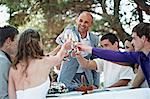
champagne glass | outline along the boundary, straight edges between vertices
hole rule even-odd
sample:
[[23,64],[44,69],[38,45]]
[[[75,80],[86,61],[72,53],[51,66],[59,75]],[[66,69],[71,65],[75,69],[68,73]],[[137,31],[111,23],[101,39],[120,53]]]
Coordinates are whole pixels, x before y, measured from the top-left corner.
[[77,51],[76,45],[78,42],[78,37],[74,34],[76,33],[72,33],[71,36],[72,44],[72,48],[71,57],[75,58],[76,55],[75,54]]
[[[64,37],[64,41],[65,43],[68,39],[72,41],[72,33],[68,32],[67,32],[62,36],[64,36],[63,39]],[[68,50],[67,51],[68,56],[64,58],[64,61],[70,61],[69,57],[70,59],[71,55],[72,51],[73,53],[73,43],[71,44],[71,48],[72,49]]]
[[65,31],[64,37],[65,41],[68,39],[72,41],[71,48],[72,49],[68,50],[68,54],[72,57],[74,58],[76,50],[75,51],[75,47],[78,41],[78,36],[77,38],[76,33],[73,33],[75,32],[71,29],[69,29],[66,33]]

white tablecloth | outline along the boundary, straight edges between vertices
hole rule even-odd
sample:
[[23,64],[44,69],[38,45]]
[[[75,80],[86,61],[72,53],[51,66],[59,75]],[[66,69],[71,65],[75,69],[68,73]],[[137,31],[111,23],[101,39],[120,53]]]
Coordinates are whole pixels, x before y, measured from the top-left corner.
[[141,88],[139,89],[134,89],[122,90],[118,91],[120,90],[115,90],[102,92],[98,92],[89,94],[81,95],[83,93],[79,92],[72,92],[59,95],[57,96],[59,97],[51,97],[46,99],[150,99],[150,88]]

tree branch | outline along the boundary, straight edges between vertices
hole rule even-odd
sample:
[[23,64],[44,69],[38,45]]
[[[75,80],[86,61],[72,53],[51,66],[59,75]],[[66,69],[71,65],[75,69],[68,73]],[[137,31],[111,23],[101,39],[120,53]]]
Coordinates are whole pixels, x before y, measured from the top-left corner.
[[119,11],[120,1],[122,0],[114,0],[114,15],[115,17],[119,17]]
[[102,4],[102,9],[103,13],[107,14],[106,7],[106,3],[105,5],[106,1],[107,0],[102,0],[101,6]]
[[94,11],[92,10],[90,10],[90,12],[98,15],[102,16],[102,14]]
[[134,0],[137,5],[138,5],[140,9],[146,12],[146,14],[149,14],[150,16],[150,5],[146,4],[146,0]]

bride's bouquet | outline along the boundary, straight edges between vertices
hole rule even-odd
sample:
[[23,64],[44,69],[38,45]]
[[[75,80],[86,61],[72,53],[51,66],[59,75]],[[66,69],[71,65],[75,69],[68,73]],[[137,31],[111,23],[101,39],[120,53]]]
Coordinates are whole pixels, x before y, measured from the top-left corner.
[[63,93],[68,92],[68,90],[64,83],[58,82],[52,82],[48,92],[48,94]]

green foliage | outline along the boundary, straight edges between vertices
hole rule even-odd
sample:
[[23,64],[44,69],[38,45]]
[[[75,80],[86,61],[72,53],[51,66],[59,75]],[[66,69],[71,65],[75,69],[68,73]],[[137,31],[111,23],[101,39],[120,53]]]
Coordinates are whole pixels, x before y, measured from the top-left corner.
[[98,31],[103,25],[104,27],[104,25],[107,21],[106,22],[103,18],[100,20],[96,20],[94,21],[94,25],[92,27],[93,32],[94,31]]
[[[9,23],[16,26],[22,27],[21,29],[29,27],[34,28],[41,30],[45,42],[49,40],[52,46],[54,44],[54,40],[64,27],[67,24],[72,21],[71,19],[75,17],[77,14],[83,10],[91,11],[91,12],[96,14],[103,18],[100,20],[95,20],[92,29],[94,31],[102,32],[104,30],[108,30],[112,29],[118,32],[120,37],[120,38],[124,38],[125,34],[124,28],[122,28],[122,25],[131,25],[132,21],[137,21],[138,17],[137,12],[135,9],[131,10],[132,16],[127,21],[128,16],[126,10],[125,11],[121,11],[121,5],[119,5],[121,0],[1,0],[0,4],[4,4],[9,8],[10,18]],[[135,0],[130,0],[130,1],[129,5],[133,5],[134,7],[133,2]],[[94,9],[98,8],[98,7],[103,9],[97,11]],[[107,27],[108,28],[103,28],[103,27]],[[50,38],[51,39],[53,40],[51,42]],[[124,19],[122,18],[125,17]]]
[[30,21],[25,24],[24,24],[20,26],[19,27],[20,30],[24,30],[28,28],[33,28],[37,30],[42,33],[43,31],[44,33],[46,29],[44,25],[46,24],[43,24],[47,21],[43,18],[44,15],[41,10],[38,10],[40,11],[35,14],[31,13],[29,17],[30,19]]

